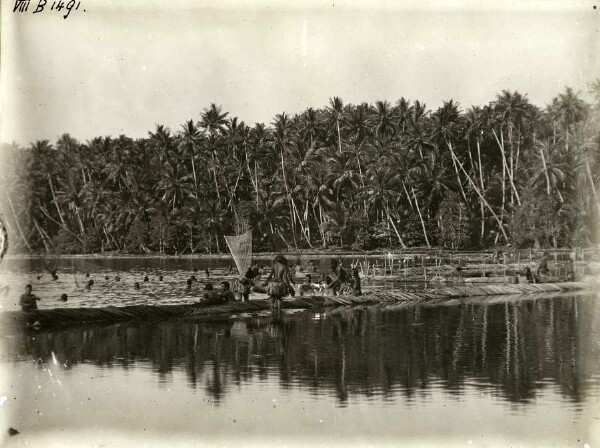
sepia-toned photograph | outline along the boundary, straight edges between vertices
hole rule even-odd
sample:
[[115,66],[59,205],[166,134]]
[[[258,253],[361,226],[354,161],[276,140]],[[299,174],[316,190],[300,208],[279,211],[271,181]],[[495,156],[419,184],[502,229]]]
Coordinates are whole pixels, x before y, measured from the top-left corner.
[[593,0],[440,1],[200,0],[1,0],[0,77],[0,445],[8,447],[421,447],[600,447],[600,3]]

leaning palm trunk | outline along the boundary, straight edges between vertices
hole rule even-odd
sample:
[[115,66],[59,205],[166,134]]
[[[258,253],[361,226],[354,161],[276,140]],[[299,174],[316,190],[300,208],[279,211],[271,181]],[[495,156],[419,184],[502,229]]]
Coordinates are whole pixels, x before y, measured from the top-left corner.
[[[257,182],[251,171],[249,162],[248,158],[247,149],[246,145],[244,143],[244,148],[246,165],[250,180],[255,190],[256,196],[256,206],[258,210],[259,202],[259,192]],[[256,163],[255,165],[255,172],[256,170]]]
[[454,158],[456,157],[452,148],[452,146],[451,142],[447,141],[446,142],[446,143],[454,157],[452,158],[453,164],[453,165],[457,179],[458,184],[461,192],[461,194],[465,202],[465,204],[468,208],[468,203],[466,195],[464,190],[462,184],[458,169]]
[[420,220],[423,232],[424,237],[428,248],[432,247],[431,246],[427,235],[426,229],[423,218],[414,189],[411,185],[411,188],[416,207]]
[[58,213],[60,220],[63,225],[65,225],[65,223],[63,215],[56,197],[52,181],[50,174],[48,176],[48,180],[53,200],[54,203]]
[[216,170],[216,165],[214,151],[211,153],[212,161],[212,166],[213,176],[215,184],[216,193],[217,193],[218,202],[220,203],[221,201],[219,190],[219,187],[217,179]]
[[600,200],[599,200],[596,188],[592,174],[588,159],[585,156],[585,160],[586,170],[587,174],[595,201],[598,208],[599,213],[600,211]]
[[402,185],[407,199],[412,210],[414,211],[414,206],[409,193],[406,187],[404,180],[402,180]]
[[[505,152],[504,144],[499,140],[495,130],[492,130],[502,155],[503,165],[503,183],[504,185],[505,173],[509,174],[508,175],[509,181],[511,185],[513,193],[518,205],[521,206],[520,198],[514,182],[512,171],[508,164]],[[511,164],[512,166],[512,159]]]
[[474,189],[474,190],[492,214],[499,226],[499,228],[503,235],[506,241],[508,241],[508,238],[503,227],[502,221],[499,218],[490,205],[479,190],[475,183],[472,180],[462,165],[462,163],[455,157],[453,150],[451,153],[454,158],[455,158],[458,165],[461,169],[469,182]]
[[230,196],[230,199],[228,203],[227,208],[232,207],[232,212],[236,213],[232,206],[232,202],[235,196],[241,175],[243,170],[243,166],[240,166],[237,178],[234,187]]
[[[481,156],[480,141],[478,137],[477,139],[478,163],[479,174],[481,189],[482,196],[485,190],[482,169]],[[483,201],[480,201],[481,217],[481,238],[483,241],[485,229],[485,212],[484,205]]]
[[193,175],[195,191],[196,196],[196,198],[198,194],[197,177],[195,167],[194,159],[193,154],[190,158],[191,160]]
[[46,252],[50,252],[50,249],[46,240],[47,236],[48,235],[45,236],[35,218],[33,218],[33,221],[34,225],[40,236],[46,251]]
[[[50,214],[44,207],[40,206],[39,209],[46,217],[59,226],[62,226],[62,224],[54,219]],[[76,238],[83,246],[84,242],[81,237],[76,234],[67,227],[65,226],[62,228],[75,238]]]
[[342,153],[341,140],[340,128],[339,123],[339,119],[340,118],[336,119],[337,130],[338,138],[338,149],[340,154]]
[[[287,182],[284,163],[283,151],[281,148],[280,152],[281,158],[282,174],[287,195],[291,205],[292,221],[297,220],[301,228],[301,231],[303,235],[310,247],[312,247],[309,236],[307,234],[303,224],[297,208],[293,197],[290,192]],[[295,234],[294,237],[295,240]]]
[[[363,191],[365,191],[365,187],[362,169],[360,159],[358,152],[356,152],[356,156],[359,172],[361,184]],[[366,200],[363,196],[363,210],[366,217],[367,215],[367,209]]]
[[50,247],[48,244],[52,245],[52,241],[46,232],[44,231],[35,218],[32,218],[33,222],[33,224],[42,238],[42,243],[44,243],[44,247],[46,250],[46,252],[50,252]]
[[28,241],[25,236],[23,231],[18,220],[11,198],[7,190],[6,195],[8,199],[11,211],[18,230],[20,235],[28,249],[31,251],[32,249]]
[[546,188],[547,196],[550,196],[551,192],[549,175],[548,174],[548,170],[543,150],[540,146],[539,148],[539,152],[541,156],[543,164],[543,168],[546,180]]
[[400,244],[403,249],[406,249],[406,245],[404,243],[394,222],[393,221],[389,212],[389,209],[387,205],[385,205],[385,211],[387,215],[388,221],[392,226],[395,232],[397,237]]

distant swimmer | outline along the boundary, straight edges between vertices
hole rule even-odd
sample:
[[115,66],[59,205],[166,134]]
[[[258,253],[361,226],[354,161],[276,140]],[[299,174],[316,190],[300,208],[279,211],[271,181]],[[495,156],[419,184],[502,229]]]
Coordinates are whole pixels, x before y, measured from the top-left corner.
[[20,296],[19,303],[23,312],[27,312],[37,310],[37,301],[42,300],[36,296],[32,292],[32,286],[28,283],[25,288],[25,293]]
[[105,274],[104,280],[107,280],[108,282],[109,278],[107,275],[106,275]]
[[163,281],[163,275],[159,275],[158,279],[159,281]]
[[68,298],[68,295],[64,293],[62,294],[61,295],[61,296],[59,300],[63,302],[67,302]]
[[94,285],[94,281],[93,280],[89,280],[86,284],[85,288],[88,290],[90,290],[93,285]]
[[144,282],[148,282],[149,280],[148,276],[146,274],[143,280]]
[[115,281],[117,281],[117,282],[121,280],[121,279],[118,275],[116,276],[115,277]]
[[139,290],[140,289],[140,285],[139,282],[135,282],[134,284],[134,288],[135,290]]
[[192,285],[192,281],[191,278],[186,280],[187,290],[190,290]]
[[87,278],[90,276],[89,272],[86,272],[85,275],[86,279]]
[[207,267],[205,270],[205,272],[206,278],[210,278],[210,269]]
[[192,275],[190,278],[191,281],[193,282],[197,282],[197,278],[194,276],[196,275]]

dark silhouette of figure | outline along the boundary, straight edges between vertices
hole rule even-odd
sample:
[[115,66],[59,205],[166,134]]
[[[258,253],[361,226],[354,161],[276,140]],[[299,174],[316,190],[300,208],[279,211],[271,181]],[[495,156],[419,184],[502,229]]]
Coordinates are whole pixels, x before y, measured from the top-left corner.
[[36,296],[32,292],[32,286],[28,283],[25,288],[25,293],[20,296],[19,303],[23,312],[27,312],[37,310],[37,301],[42,300]]

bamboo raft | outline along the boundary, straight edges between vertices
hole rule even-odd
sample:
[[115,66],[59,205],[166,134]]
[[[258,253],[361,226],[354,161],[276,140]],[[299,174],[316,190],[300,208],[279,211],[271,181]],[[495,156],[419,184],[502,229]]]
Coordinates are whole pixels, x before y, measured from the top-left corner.
[[[192,304],[174,305],[138,305],[118,307],[114,306],[99,308],[69,308],[41,309],[25,313],[20,311],[8,311],[0,314],[0,325],[4,328],[19,328],[30,326],[37,328],[44,328],[95,323],[110,323],[137,320],[162,319],[177,317],[223,317],[246,313],[253,313],[270,310],[270,300],[252,300],[247,302],[231,302],[219,305]],[[412,304],[469,298],[494,296],[568,292],[590,289],[598,285],[591,282],[566,282],[562,283],[458,286],[415,291],[390,290],[370,291],[361,296],[323,296],[319,295],[284,299],[282,307],[286,309],[317,309],[346,306],[385,304]]]

